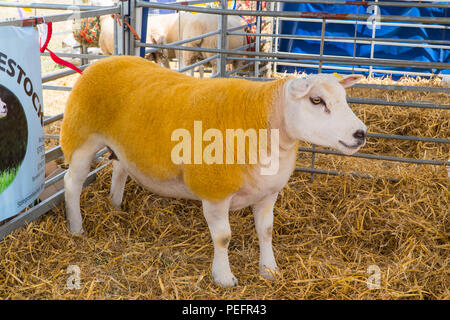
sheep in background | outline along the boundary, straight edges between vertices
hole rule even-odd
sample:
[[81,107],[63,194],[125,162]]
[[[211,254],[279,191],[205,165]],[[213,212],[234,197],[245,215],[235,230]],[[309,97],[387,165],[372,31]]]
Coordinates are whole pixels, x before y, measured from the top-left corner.
[[103,15],[105,16],[100,16],[100,27],[99,46],[103,55],[113,55],[114,53],[114,19],[109,15]]
[[[169,44],[179,40],[181,34],[193,15],[185,12],[157,15],[149,15],[147,22],[147,42],[155,44]],[[150,54],[146,57],[165,67],[170,68],[169,61],[172,59],[176,58],[176,52],[172,49],[162,49]]]
[[[147,42],[158,44],[169,44],[180,40],[184,40],[218,30],[219,16],[215,15],[199,13],[195,14],[181,12],[179,13],[149,16],[148,20],[147,37]],[[180,62],[180,66],[183,67],[188,65],[215,55],[215,53],[201,52],[181,50],[165,49],[153,53],[151,59],[161,65],[168,67],[171,59],[177,58]],[[203,48],[218,48],[217,40],[219,36],[212,36],[182,44],[183,46]],[[246,36],[231,35],[227,37],[227,49],[236,49],[246,44]],[[237,27],[243,25],[243,21],[240,17],[234,16],[228,16],[228,28]],[[217,72],[217,62],[214,60],[207,65],[212,65],[214,74]],[[242,63],[236,60],[234,63],[230,62],[234,67],[238,66]]]
[[[198,13],[192,16],[188,23],[184,27],[182,39],[188,39],[199,35],[208,33],[218,29],[218,25],[220,16],[216,15]],[[201,60],[206,59],[216,54],[217,53],[190,51],[182,51],[181,66],[183,67],[194,63]],[[202,39],[187,43],[186,46],[204,48],[218,48],[218,35],[207,37]],[[245,36],[237,35],[227,35],[227,50],[237,49],[246,45],[247,41]],[[237,16],[228,16],[227,23],[228,29],[241,26],[244,24],[244,20]],[[235,68],[241,65],[243,61],[233,60],[233,62],[228,62],[228,65],[231,65]],[[208,64],[212,65],[213,73],[217,73],[217,59],[215,59]],[[241,28],[240,30],[236,30],[233,32],[244,32]]]
[[[156,44],[169,44],[179,40],[183,40],[211,32],[218,29],[219,16],[201,13],[195,14],[182,12],[178,13],[158,15],[151,15],[148,17],[147,32],[147,38],[146,42]],[[179,59],[181,67],[188,65],[215,55],[215,53],[188,51],[181,51],[170,49],[162,49],[149,54],[145,57],[170,69],[169,61],[175,58]],[[99,45],[103,54],[110,55],[114,54],[114,22],[112,16],[100,16],[100,24],[101,28],[99,40]],[[197,40],[184,44],[183,46],[205,48],[218,48],[217,42],[218,36],[211,36],[206,38]],[[236,49],[246,44],[246,36],[231,35],[227,37],[227,49]],[[244,21],[239,17],[235,16],[228,16],[228,28],[237,27],[243,25]],[[217,72],[217,61],[214,60],[208,64],[212,65],[214,74]],[[236,67],[242,64],[239,60],[229,63]],[[179,52],[181,57],[178,57]]]
[[[165,44],[176,41],[178,40],[179,36],[178,27],[179,29],[179,20],[180,16],[183,24],[187,22],[192,15],[187,13],[173,13],[175,14],[154,15],[148,16],[147,29],[147,43],[160,44]],[[99,45],[103,54],[108,55],[112,55],[114,52],[114,20],[110,15],[100,16],[100,24],[101,28],[99,40]],[[169,67],[169,60],[176,57],[175,50],[163,49],[147,55],[147,58],[167,67]]]

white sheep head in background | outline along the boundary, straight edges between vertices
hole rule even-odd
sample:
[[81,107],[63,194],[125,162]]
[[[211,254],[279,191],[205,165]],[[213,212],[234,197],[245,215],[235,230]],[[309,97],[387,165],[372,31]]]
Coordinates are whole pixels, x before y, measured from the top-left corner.
[[7,115],[7,104],[1,100],[1,97],[0,100],[0,119],[6,117]]

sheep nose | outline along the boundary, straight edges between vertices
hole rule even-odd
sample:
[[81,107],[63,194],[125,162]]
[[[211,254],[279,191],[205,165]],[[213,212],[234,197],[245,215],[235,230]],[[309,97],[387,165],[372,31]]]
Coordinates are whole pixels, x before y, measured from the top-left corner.
[[362,144],[364,141],[366,136],[366,132],[362,130],[357,130],[353,135],[353,137],[357,139],[359,144]]

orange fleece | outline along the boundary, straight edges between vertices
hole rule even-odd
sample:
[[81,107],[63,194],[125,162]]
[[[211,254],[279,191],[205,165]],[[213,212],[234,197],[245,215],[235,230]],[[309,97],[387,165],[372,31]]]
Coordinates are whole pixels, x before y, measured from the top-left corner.
[[[256,82],[240,79],[198,79],[175,72],[138,57],[118,56],[99,60],[87,68],[74,86],[67,103],[61,133],[61,144],[66,160],[69,164],[73,152],[85,142],[89,135],[97,133],[111,140],[123,150],[127,161],[133,163],[140,171],[149,176],[163,181],[178,178],[182,178],[189,189],[203,199],[215,201],[222,200],[241,187],[246,174],[252,165],[248,164],[174,164],[171,159],[171,150],[179,141],[171,141],[172,132],[176,129],[183,128],[189,131],[193,140],[194,134],[194,121],[202,121],[203,134],[209,128],[220,129],[225,140],[225,129],[232,129],[268,129],[268,118],[275,102],[279,99],[284,80],[268,82]],[[203,148],[211,142],[203,142]],[[246,159],[248,159],[248,147],[246,147]]]

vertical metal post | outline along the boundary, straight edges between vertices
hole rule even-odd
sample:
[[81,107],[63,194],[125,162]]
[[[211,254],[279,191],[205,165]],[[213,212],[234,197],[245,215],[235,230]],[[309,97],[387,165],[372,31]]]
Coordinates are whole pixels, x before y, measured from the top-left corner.
[[[278,17],[272,17],[272,24],[275,24],[275,34],[280,34],[280,18]],[[276,39],[271,42],[275,41],[275,45],[271,52],[275,52],[277,55],[279,47],[280,39],[279,37],[273,37]],[[273,74],[276,74],[277,70],[278,63],[274,61],[273,66]],[[276,2],[276,11],[280,11],[280,2]]]
[[[356,39],[358,34],[358,29],[357,31],[358,25],[358,20],[355,20],[354,40],[353,57],[354,60],[356,57],[356,53],[357,43]],[[356,10],[356,15],[360,14],[359,13],[359,5],[357,5]],[[355,64],[353,64],[352,67],[352,74],[354,74]]]
[[[318,73],[322,73],[323,60],[322,59],[324,52],[325,33],[326,27],[326,21],[325,17],[322,21],[321,35],[320,50],[320,58],[319,64]],[[314,151],[316,150],[316,146],[312,145],[311,160],[311,168],[314,169],[315,167],[315,160],[316,154]],[[311,173],[311,181],[315,180],[314,179],[314,173]]]
[[[124,55],[125,53],[125,27],[123,22],[118,23],[115,18],[115,42],[116,40],[115,47],[115,54],[120,55]],[[120,10],[119,17],[119,21],[123,21],[122,20],[124,16],[125,9],[124,8],[124,2],[120,1],[119,0],[118,5]]]
[[[227,46],[227,15],[223,13],[221,13],[221,15],[219,19],[219,26],[218,26],[220,31],[219,35],[218,48],[220,50],[226,50]],[[226,61],[227,55],[221,52],[220,52],[218,60],[218,72],[220,77],[224,77],[226,74]],[[221,9],[227,9],[228,5],[227,0],[221,0],[220,5]]]
[[[353,60],[353,62],[356,57],[356,53],[357,43],[356,39],[358,34],[358,20],[355,20],[354,40]],[[353,64],[352,67],[352,74],[356,73],[355,72],[355,64]],[[354,96],[353,95],[353,87],[351,87],[350,90],[350,97]],[[356,13],[358,16],[359,12],[359,5],[357,5],[356,9]]]
[[325,32],[326,24],[326,19],[323,19],[322,22],[321,34],[320,51],[320,58],[319,64],[318,73],[322,73],[322,69],[323,61],[322,59],[324,50]]
[[[136,0],[129,0],[129,23],[132,28],[138,32],[139,32],[136,27]],[[129,39],[130,53],[128,54],[135,55],[136,55],[136,48],[135,42],[136,40],[134,35],[131,31],[129,34],[130,35]]]
[[[256,19],[256,33],[259,34],[261,33],[261,21],[262,17],[261,16],[257,16]],[[261,36],[256,36],[255,48],[255,52],[260,52],[260,50]],[[256,60],[255,65],[254,76],[257,77],[259,77],[259,72],[260,62]],[[261,1],[257,1],[256,4],[256,11],[262,11],[262,3]]]
[[[141,43],[143,43],[147,42],[147,37],[148,21],[148,17],[149,9],[147,8],[141,8],[141,16],[142,14],[141,21],[141,34],[142,40],[141,38]],[[139,54],[141,57],[145,57],[145,47],[144,49],[143,47],[139,49]],[[143,0],[147,2],[150,0]]]
[[[374,51],[375,43],[374,41],[376,37],[376,30],[378,26],[377,23],[378,23],[377,19],[373,19],[375,20],[372,20],[372,38],[371,45],[370,58],[373,59],[374,57]],[[379,13],[379,7],[377,6],[375,6],[373,14],[377,17]],[[371,64],[369,67],[369,77],[373,76],[372,75],[373,70],[373,66]],[[375,0],[375,2],[378,2],[378,0]]]
[[[86,54],[88,53],[88,49],[87,46],[83,45],[80,45],[80,53],[82,54]],[[85,65],[88,64],[89,60],[85,58],[81,58],[80,61],[81,59],[81,65]]]
[[[123,23],[122,22],[123,31],[123,35],[122,39],[123,43],[123,49],[122,53],[125,55],[130,55],[130,40],[132,37],[131,30]],[[124,20],[128,20],[128,16],[130,11],[130,8],[129,1],[125,2],[122,2],[121,12],[121,16]]]
[[[271,78],[275,71],[273,68],[274,64],[273,62],[268,62],[268,64],[266,70],[266,77]],[[271,23],[269,32],[270,34],[274,34],[275,29],[275,25],[276,21],[274,17],[271,17],[271,19],[272,23]],[[274,42],[276,41],[275,37],[271,37],[270,42],[269,52],[273,53],[275,49],[274,48]],[[275,9],[275,2],[270,2],[269,7],[270,5],[270,11],[274,11]]]
[[118,24],[116,19],[114,19],[114,51],[114,55],[118,55],[119,53],[118,35],[119,31],[118,30]]
[[[179,11],[177,11],[178,17],[178,37],[177,41],[181,40],[181,21],[182,17],[181,16],[181,12]],[[177,51],[177,59],[178,71],[180,71],[182,67],[181,63],[182,59],[182,52],[184,51],[178,50]]]

